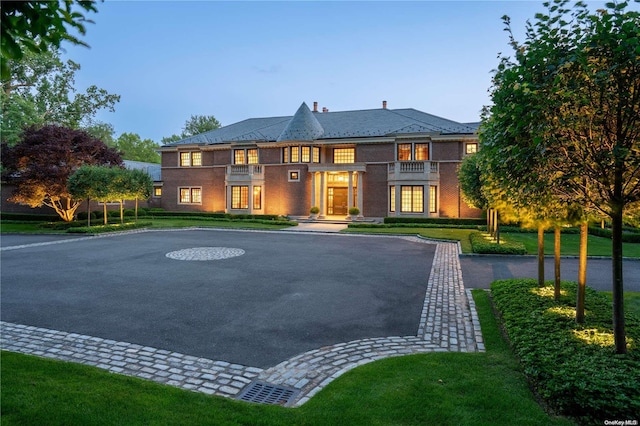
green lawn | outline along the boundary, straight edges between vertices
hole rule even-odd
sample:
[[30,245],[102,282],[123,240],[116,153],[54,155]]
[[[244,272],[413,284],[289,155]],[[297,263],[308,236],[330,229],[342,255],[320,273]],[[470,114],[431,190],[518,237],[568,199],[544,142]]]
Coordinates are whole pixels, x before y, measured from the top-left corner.
[[536,402],[517,362],[503,338],[497,324],[486,292],[477,289],[474,294],[487,349],[486,353],[438,353],[390,358],[359,367],[338,378],[301,407],[294,409],[245,403],[219,397],[212,397],[140,380],[108,373],[96,368],[2,352],[1,375],[2,425],[66,425],[71,424],[94,425],[206,425],[210,424],[223,425],[420,425],[427,424],[450,425],[572,425],[568,420],[548,416]]
[[[611,256],[611,240],[606,238],[588,235],[588,256]],[[520,242],[525,245],[528,254],[537,254],[537,233],[503,233],[502,236],[506,239],[511,241]],[[578,255],[579,249],[579,234],[562,234],[561,241],[561,253],[564,255]],[[624,257],[640,258],[640,244],[634,243],[623,243],[623,253]],[[550,255],[554,255],[554,237],[553,233],[545,233],[545,254]]]
[[393,235],[401,234],[420,235],[426,238],[460,241],[461,247],[463,253],[472,253],[471,244],[469,239],[469,235],[478,230],[470,229],[444,228],[422,228],[418,227],[414,228],[406,227],[393,227],[389,228],[348,228],[341,232],[356,233],[395,234]]

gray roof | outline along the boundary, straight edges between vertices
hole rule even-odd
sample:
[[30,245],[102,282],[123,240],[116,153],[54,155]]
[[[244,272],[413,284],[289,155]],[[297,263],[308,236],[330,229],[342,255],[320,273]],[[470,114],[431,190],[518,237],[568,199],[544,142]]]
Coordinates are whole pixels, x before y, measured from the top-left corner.
[[331,112],[311,112],[304,102],[294,116],[255,118],[245,120],[181,140],[163,145],[167,147],[185,144],[204,144],[208,145],[243,141],[250,142],[258,141],[265,142],[327,140],[333,139],[377,137],[419,133],[448,134],[472,134],[476,131],[475,127],[436,116],[413,109],[378,109]]
[[127,160],[123,160],[124,166],[128,169],[137,169],[142,170],[149,174],[154,182],[158,182],[162,180],[161,175],[161,164],[135,161]]

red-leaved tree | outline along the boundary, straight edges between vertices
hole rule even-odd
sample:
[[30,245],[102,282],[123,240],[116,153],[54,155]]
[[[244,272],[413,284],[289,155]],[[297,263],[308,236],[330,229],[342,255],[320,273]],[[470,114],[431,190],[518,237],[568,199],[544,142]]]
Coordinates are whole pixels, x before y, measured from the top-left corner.
[[118,151],[108,147],[103,142],[84,131],[52,125],[41,127],[31,127],[25,130],[19,143],[12,147],[2,144],[2,153],[3,181],[17,186],[9,201],[34,207],[45,205],[54,209],[63,220],[71,221],[82,200],[72,197],[67,188],[67,180],[81,165],[122,165],[122,160]]

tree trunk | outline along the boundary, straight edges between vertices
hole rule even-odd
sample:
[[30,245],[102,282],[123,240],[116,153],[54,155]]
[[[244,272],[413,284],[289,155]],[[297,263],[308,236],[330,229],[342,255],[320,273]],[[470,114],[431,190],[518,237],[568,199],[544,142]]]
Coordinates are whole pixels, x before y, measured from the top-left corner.
[[556,225],[554,229],[554,272],[555,277],[554,286],[554,299],[559,302],[560,296],[561,270],[561,230],[560,226]]
[[613,324],[616,353],[621,354],[627,354],[625,330],[624,304],[623,267],[622,227],[623,225],[623,209],[621,205],[615,205],[613,209],[612,222],[612,261],[613,283]]
[[580,323],[584,323],[585,317],[585,296],[586,286],[587,252],[588,225],[588,221],[583,221],[580,226],[579,262],[578,281],[576,309],[576,322]]
[[538,227],[538,287],[544,287],[545,270],[544,261],[544,230],[545,230],[544,226],[540,224]]
[[124,201],[120,200],[120,216],[121,224],[124,224],[123,205],[123,202]]
[[103,213],[104,217],[103,219],[104,225],[107,225],[108,223],[107,206],[106,200],[104,203],[103,201]]
[[494,217],[493,214],[493,209],[489,209],[488,212],[488,232],[491,237],[495,236],[494,235],[493,222]]
[[138,216],[138,198],[136,198],[135,201],[135,221],[137,224]]
[[497,244],[500,244],[500,234],[499,217],[499,213],[496,209],[495,216],[495,224],[496,232],[495,230]]
[[87,198],[87,226],[90,227],[91,225],[91,220],[90,216],[91,212],[90,207],[90,198]]

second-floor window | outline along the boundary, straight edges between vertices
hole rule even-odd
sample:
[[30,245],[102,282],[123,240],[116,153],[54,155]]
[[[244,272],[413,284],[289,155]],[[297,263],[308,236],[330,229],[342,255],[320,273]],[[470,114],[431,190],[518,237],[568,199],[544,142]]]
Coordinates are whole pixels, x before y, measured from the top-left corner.
[[425,161],[429,160],[429,143],[399,143],[397,146],[397,161]]
[[320,163],[320,147],[304,146],[293,146],[289,147],[284,147],[282,153],[282,163]]
[[202,153],[198,151],[190,151],[188,152],[180,152],[180,166],[183,167],[202,166]]
[[244,164],[259,164],[258,157],[258,148],[251,148],[249,149],[234,149],[233,156],[234,154],[233,160],[233,164],[239,165]]
[[465,146],[465,154],[467,154],[468,155],[477,153],[478,147],[478,143],[466,143]]
[[346,164],[355,162],[355,148],[334,148],[334,164]]

